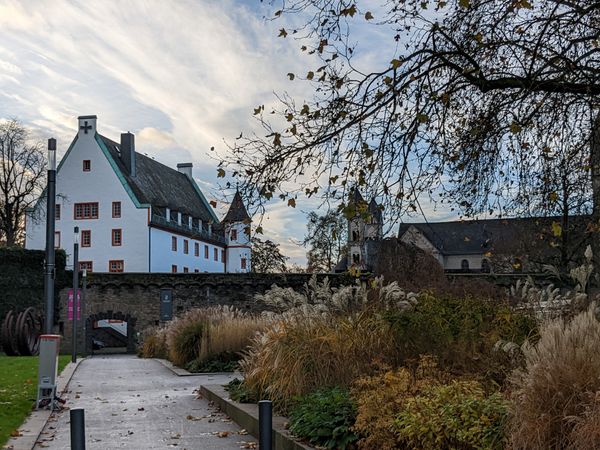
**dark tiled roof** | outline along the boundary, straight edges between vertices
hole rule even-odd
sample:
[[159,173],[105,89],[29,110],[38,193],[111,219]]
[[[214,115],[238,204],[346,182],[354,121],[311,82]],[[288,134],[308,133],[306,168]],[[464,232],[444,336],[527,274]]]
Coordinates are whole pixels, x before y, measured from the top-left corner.
[[216,217],[192,182],[186,175],[164,165],[146,156],[136,152],[136,174],[132,177],[128,172],[120,157],[120,145],[102,135],[98,135],[108,150],[138,201],[159,208],[166,208],[199,218],[204,222],[215,221]]
[[[550,249],[549,242],[553,235],[552,230],[552,222],[562,223],[560,217],[532,217],[528,218],[496,219],[429,223],[404,223],[400,225],[398,237],[401,238],[412,225],[416,228],[442,253],[447,255],[458,254],[479,254],[491,251],[495,253],[516,254],[522,248],[524,243]],[[585,233],[589,216],[576,216],[571,218],[571,232],[575,231],[581,238]]]
[[350,203],[353,204],[365,203],[365,201],[360,192],[358,188],[354,188],[350,196]]
[[229,210],[221,222],[241,222],[250,221],[250,217],[246,209],[239,191],[236,192],[232,201]]

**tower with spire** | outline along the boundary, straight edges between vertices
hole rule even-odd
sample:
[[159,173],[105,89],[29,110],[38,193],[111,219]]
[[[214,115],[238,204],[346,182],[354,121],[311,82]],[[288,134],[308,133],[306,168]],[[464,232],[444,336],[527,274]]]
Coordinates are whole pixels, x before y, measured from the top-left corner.
[[226,249],[226,273],[246,273],[251,271],[251,219],[246,209],[239,191],[236,191],[228,211],[222,221],[227,246]]
[[363,270],[369,270],[373,264],[369,259],[373,252],[369,251],[383,236],[383,224],[381,207],[377,203],[374,197],[367,203],[357,188],[354,188],[350,196],[349,207],[351,214],[348,220],[348,243],[347,268],[354,267]]

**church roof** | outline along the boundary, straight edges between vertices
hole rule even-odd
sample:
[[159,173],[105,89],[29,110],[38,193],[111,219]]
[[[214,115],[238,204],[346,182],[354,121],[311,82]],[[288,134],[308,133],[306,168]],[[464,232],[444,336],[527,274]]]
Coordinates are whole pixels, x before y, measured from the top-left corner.
[[239,191],[236,192],[232,201],[229,209],[222,221],[225,222],[240,222],[249,221],[250,217],[247,211]]
[[[553,222],[561,223],[561,217],[531,217],[527,218],[518,218],[474,220],[428,223],[404,223],[400,225],[398,237],[401,238],[413,226],[443,254],[448,255],[496,253],[511,254],[517,254],[525,245],[538,247],[544,251],[553,247],[548,242],[554,238],[552,227]],[[589,216],[575,216],[571,220],[571,227],[579,236],[584,237]]]
[[358,188],[354,188],[350,196],[350,203],[353,204],[365,203],[365,201]]
[[136,173],[134,177],[130,175],[120,157],[120,145],[104,136],[98,135],[101,141],[105,145],[124,178],[139,202],[161,208],[169,208],[200,219],[205,222],[213,222],[218,223],[218,219],[210,206],[194,182],[184,174],[144,155],[136,152]]

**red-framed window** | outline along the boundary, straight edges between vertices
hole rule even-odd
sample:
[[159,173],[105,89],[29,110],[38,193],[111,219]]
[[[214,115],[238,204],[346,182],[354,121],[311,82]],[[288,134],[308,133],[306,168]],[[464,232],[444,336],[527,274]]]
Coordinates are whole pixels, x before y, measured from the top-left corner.
[[91,247],[91,230],[82,230],[81,233],[81,246],[84,247]]
[[237,241],[237,231],[236,229],[232,229],[231,232],[231,240],[235,241],[236,239]]
[[184,273],[189,273],[189,269],[188,267],[184,267],[183,270]]
[[80,261],[79,264],[79,270],[81,271],[85,270],[88,272],[92,272],[93,270],[93,262],[91,261]]
[[91,219],[98,219],[98,202],[91,202],[87,203],[75,203],[74,208],[74,217],[76,220]]
[[61,204],[56,204],[55,207],[55,220],[60,220],[61,218]]
[[112,229],[112,246],[121,246],[122,244],[122,230],[120,229]]
[[218,261],[218,250],[219,249],[215,248],[213,250],[213,255],[214,261]]
[[84,172],[88,172],[91,171],[91,161],[89,160],[83,160],[83,170]]
[[172,265],[172,273],[177,273],[177,265]]
[[241,268],[242,270],[246,270],[247,266],[247,262],[246,258],[241,258]]
[[209,259],[209,249],[208,245],[205,245],[204,248],[204,255],[205,259]]
[[117,202],[112,202],[112,217],[115,218],[120,218],[121,216],[121,202],[119,201],[115,201]]
[[183,253],[185,254],[189,254],[189,241],[185,239],[184,238],[183,245]]
[[177,251],[177,237],[173,236],[172,237],[172,251]]
[[221,262],[225,262],[225,250],[221,250]]
[[198,249],[200,248],[199,243],[194,243],[194,253],[196,257],[199,257],[200,250]]
[[109,263],[109,272],[123,272],[124,270],[124,261],[122,260],[110,260]]
[[60,242],[61,240],[61,235],[60,231],[55,231],[55,237],[54,235],[55,243],[55,249],[59,249],[61,244]]

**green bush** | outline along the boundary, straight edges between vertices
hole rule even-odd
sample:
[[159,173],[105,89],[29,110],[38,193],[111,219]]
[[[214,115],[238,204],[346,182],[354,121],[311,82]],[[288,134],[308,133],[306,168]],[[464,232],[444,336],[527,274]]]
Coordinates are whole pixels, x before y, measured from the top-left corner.
[[248,387],[242,380],[236,378],[225,385],[225,390],[229,391],[230,398],[235,401],[242,403],[257,403],[258,399],[254,392],[250,389]]
[[422,390],[419,395],[406,399],[403,409],[394,423],[399,440],[412,449],[434,450],[455,449],[504,449],[504,429],[508,415],[507,404],[498,392],[487,397],[480,383],[472,381],[454,381],[447,385],[435,385]]
[[537,333],[537,326],[534,318],[526,314],[513,310],[506,302],[485,300],[471,297],[461,297],[421,294],[416,304],[408,311],[387,313],[386,318],[391,324],[394,332],[399,364],[404,364],[408,361],[418,361],[420,355],[431,355],[437,358],[441,366],[458,372],[485,374],[495,382],[503,383],[507,374],[514,368],[506,365],[506,361],[492,349],[500,339],[521,344],[528,338],[534,337]]
[[294,435],[308,440],[311,444],[329,449],[346,449],[359,438],[351,431],[356,415],[356,407],[350,399],[347,391],[339,388],[325,388],[313,393],[297,398],[290,411],[290,430]]
[[237,354],[229,352],[225,352],[206,360],[197,359],[191,362],[186,365],[186,370],[196,373],[233,372],[238,370],[240,356]]

